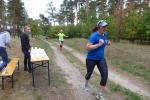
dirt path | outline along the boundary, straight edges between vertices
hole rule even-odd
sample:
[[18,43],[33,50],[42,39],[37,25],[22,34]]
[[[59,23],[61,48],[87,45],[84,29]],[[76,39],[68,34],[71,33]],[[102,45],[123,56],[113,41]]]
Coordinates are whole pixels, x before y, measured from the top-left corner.
[[[120,73],[114,70],[109,67],[109,80],[110,80],[116,83],[117,84],[118,84],[123,87],[128,89],[133,92],[140,94],[138,95],[143,95],[146,99],[150,100],[150,91],[149,87],[144,84],[138,80],[133,77],[128,77],[127,75],[123,74]],[[64,48],[67,50],[73,55],[78,58],[81,62],[85,63],[85,55],[84,55],[69,47],[65,45]],[[99,72],[97,68],[95,68],[95,72],[99,74]]]
[[52,48],[53,51],[55,56],[55,62],[57,63],[57,67],[58,65],[64,73],[65,73],[67,81],[71,84],[74,91],[74,94],[76,98],[76,100],[95,100],[94,93],[95,92],[97,91],[92,88],[91,87],[89,91],[88,91],[82,87],[84,87],[84,78],[78,70],[68,61],[64,55],[60,52],[58,48],[54,47],[53,45],[49,43],[51,48]]

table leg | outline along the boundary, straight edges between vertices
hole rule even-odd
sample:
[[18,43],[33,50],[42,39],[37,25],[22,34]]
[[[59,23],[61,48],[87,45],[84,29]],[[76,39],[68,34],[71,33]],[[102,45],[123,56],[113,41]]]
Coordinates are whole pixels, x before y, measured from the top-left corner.
[[2,75],[2,88],[4,91],[4,77]]
[[12,81],[12,89],[14,86],[14,82],[13,73],[11,77]]
[[49,60],[48,62],[48,85],[50,85],[50,75],[49,64]]
[[31,68],[32,72],[32,76],[33,84],[33,88],[35,86],[34,79],[34,70],[33,63],[31,63],[32,70]]

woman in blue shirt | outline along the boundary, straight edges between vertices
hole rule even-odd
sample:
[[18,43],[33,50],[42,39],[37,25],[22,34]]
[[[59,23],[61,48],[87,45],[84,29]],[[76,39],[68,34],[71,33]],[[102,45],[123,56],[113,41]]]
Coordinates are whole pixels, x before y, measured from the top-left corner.
[[108,70],[106,62],[104,56],[104,52],[106,45],[110,45],[112,43],[109,41],[107,41],[106,35],[106,31],[108,24],[108,23],[103,20],[100,20],[92,31],[93,31],[92,35],[89,38],[89,40],[87,44],[86,48],[88,51],[87,57],[86,59],[86,63],[87,73],[85,77],[86,81],[85,85],[86,87],[88,86],[88,82],[93,72],[95,65],[97,65],[97,67],[100,73],[101,77],[100,86],[98,90],[98,93],[96,97],[99,100],[104,100],[103,95],[102,97],[102,93],[105,89],[106,83],[107,83],[108,75]]

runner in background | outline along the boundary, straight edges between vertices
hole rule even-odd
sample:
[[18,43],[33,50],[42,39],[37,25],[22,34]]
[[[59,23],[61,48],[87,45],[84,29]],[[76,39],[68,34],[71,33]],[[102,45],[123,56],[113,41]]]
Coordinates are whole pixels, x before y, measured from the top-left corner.
[[61,30],[56,36],[60,37],[59,38],[60,50],[62,50],[64,41],[64,37],[69,37],[67,36],[63,33],[63,30]]

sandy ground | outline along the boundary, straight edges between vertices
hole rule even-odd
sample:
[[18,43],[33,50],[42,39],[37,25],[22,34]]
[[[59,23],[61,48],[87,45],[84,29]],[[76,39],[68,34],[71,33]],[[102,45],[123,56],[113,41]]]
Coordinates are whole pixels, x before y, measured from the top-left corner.
[[72,87],[74,91],[74,94],[76,98],[76,100],[94,100],[95,98],[93,94],[94,94],[94,92],[93,88],[89,88],[89,90],[86,90],[84,87],[84,82],[85,84],[84,78],[78,70],[72,65],[60,51],[59,48],[57,48],[53,46],[52,45],[51,43],[50,46],[53,50],[55,55],[55,61],[62,70],[66,75],[66,80],[67,78],[68,83],[72,84]]

